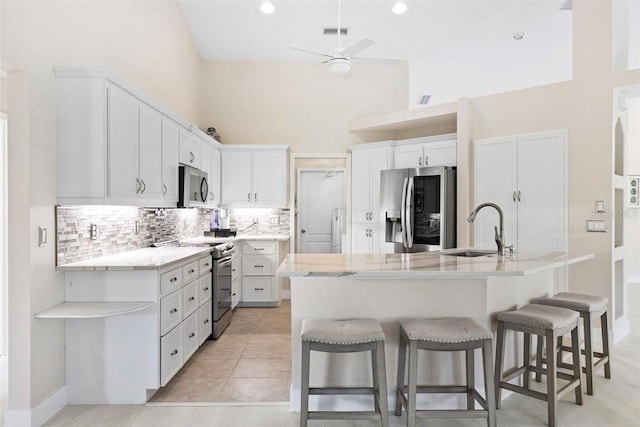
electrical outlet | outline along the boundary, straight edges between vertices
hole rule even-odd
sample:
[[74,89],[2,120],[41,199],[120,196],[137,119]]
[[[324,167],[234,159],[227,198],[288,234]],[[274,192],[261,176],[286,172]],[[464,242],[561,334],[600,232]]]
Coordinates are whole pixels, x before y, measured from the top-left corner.
[[97,224],[91,224],[90,227],[90,239],[92,240],[96,240],[97,238],[98,229],[97,228]]
[[258,223],[258,218],[253,218],[253,225],[257,225]]
[[280,224],[280,220],[279,216],[271,216],[270,221],[271,224],[276,225]]
[[140,221],[136,220],[134,226],[134,232],[136,235],[139,234],[140,226],[139,227],[139,222]]
[[48,239],[48,230],[46,226],[39,226],[39,246],[41,247],[46,246]]

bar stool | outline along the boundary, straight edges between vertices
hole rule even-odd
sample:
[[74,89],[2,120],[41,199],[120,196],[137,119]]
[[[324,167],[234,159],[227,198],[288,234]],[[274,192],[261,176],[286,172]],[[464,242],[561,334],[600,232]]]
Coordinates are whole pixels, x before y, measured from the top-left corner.
[[[548,402],[548,423],[550,427],[557,426],[557,415],[556,408],[558,400],[571,390],[575,390],[576,404],[582,405],[582,397],[579,344],[578,339],[578,313],[571,310],[556,307],[532,304],[528,304],[515,311],[502,312],[497,315],[497,335],[495,381],[496,387],[496,404],[499,409],[501,402],[501,392],[502,388]],[[503,374],[504,345],[506,330],[524,332],[524,356],[523,365],[515,368]],[[557,371],[554,347],[557,338],[565,335],[571,332],[573,361],[572,367],[573,375]],[[537,335],[539,343],[545,337],[547,344],[547,365],[546,369],[530,365],[531,334]],[[529,389],[530,372],[543,374],[547,376],[547,394]],[[523,387],[508,383],[512,379],[523,375]],[[569,382],[558,390],[557,382],[558,377]]]
[[[400,335],[395,414],[400,417],[403,405],[407,413],[407,427],[414,427],[416,416],[423,418],[479,417],[487,419],[487,426],[496,427],[496,410],[493,378],[492,343],[492,333],[470,318],[438,318],[436,319],[400,319],[401,335]],[[417,364],[418,350],[441,351],[466,351],[466,385],[417,386]],[[416,410],[416,397],[417,393],[467,393],[467,410]],[[474,350],[482,348],[486,401],[474,387]],[[409,370],[408,377],[408,386],[404,387],[405,365],[408,347],[408,359]],[[474,410],[476,401],[482,406],[482,410]]]
[[[539,298],[532,301],[533,303],[564,308],[577,311],[583,320],[585,349],[581,349],[581,353],[585,355],[585,366],[581,369],[586,373],[587,387],[587,394],[593,395],[593,370],[604,363],[604,373],[606,378],[611,378],[610,367],[609,342],[608,332],[607,313],[608,299],[604,297],[575,293],[562,292],[557,294],[552,297]],[[592,320],[599,315],[602,338],[602,352],[593,351],[593,345],[591,331]],[[545,362],[542,356],[542,342],[538,341],[537,354],[538,366]],[[562,350],[569,350],[559,339],[558,346],[558,360],[562,362]],[[566,364],[560,362],[559,366],[566,368]],[[536,381],[540,380],[538,375],[536,375]]]
[[[306,427],[308,419],[380,419],[383,427],[389,426],[386,374],[384,346],[384,334],[380,324],[376,319],[365,319],[347,320],[311,319],[303,319],[301,328],[302,349],[301,404],[300,427]],[[316,351],[334,353],[345,353],[371,351],[373,378],[373,387],[339,387],[309,388],[310,354],[311,350]],[[373,394],[375,411],[308,411],[308,405],[309,395],[345,395],[348,394]]]

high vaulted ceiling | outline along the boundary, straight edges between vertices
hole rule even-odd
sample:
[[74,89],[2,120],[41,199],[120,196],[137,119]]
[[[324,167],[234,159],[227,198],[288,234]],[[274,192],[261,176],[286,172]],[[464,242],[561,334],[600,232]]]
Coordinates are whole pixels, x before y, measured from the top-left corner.
[[[342,47],[367,37],[376,42],[361,55],[395,57],[408,60],[413,87],[419,84],[415,76],[427,73],[433,86],[436,76],[446,76],[457,68],[463,67],[472,74],[495,73],[497,80],[523,80],[523,74],[532,73],[532,86],[539,83],[533,73],[543,74],[542,80],[558,81],[570,74],[571,54],[572,12],[566,8],[566,0],[405,0],[409,10],[400,16],[390,12],[395,0],[342,0],[342,27],[348,27],[349,34],[342,39]],[[337,0],[271,0],[276,10],[269,16],[258,10],[262,0],[178,0],[182,12],[203,59],[210,61],[319,61],[323,58],[287,48],[293,46],[328,52],[337,46],[337,36],[323,35],[323,27],[337,27]],[[511,34],[517,31],[525,31],[524,39],[515,41]],[[527,86],[527,82],[507,83],[507,89],[514,85]],[[559,77],[554,77],[555,69]]]

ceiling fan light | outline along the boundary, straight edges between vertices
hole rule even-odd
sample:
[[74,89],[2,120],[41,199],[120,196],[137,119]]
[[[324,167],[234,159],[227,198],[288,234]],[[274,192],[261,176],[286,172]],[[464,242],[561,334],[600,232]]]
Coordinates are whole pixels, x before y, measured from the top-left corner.
[[272,14],[275,10],[275,6],[269,1],[263,1],[260,6],[260,10],[265,14]]
[[338,76],[347,76],[349,73],[351,68],[350,61],[345,58],[335,58],[331,59],[328,65],[329,72],[333,75]]
[[405,2],[403,1],[398,1],[393,5],[392,10],[392,12],[396,14],[402,14],[406,12],[407,10],[407,6]]

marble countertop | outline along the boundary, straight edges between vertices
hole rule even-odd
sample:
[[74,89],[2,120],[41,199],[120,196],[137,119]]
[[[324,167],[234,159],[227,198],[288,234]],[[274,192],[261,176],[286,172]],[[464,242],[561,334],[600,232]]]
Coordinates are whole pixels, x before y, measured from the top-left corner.
[[290,239],[289,235],[276,234],[272,235],[262,234],[264,235],[255,235],[239,233],[237,236],[231,237],[224,237],[202,236],[181,240],[181,244],[202,245],[209,244],[207,245],[244,240],[266,240],[287,241]]
[[592,259],[592,254],[574,256],[559,252],[536,254],[518,254],[501,257],[494,255],[475,257],[466,257],[445,255],[453,251],[399,254],[289,254],[277,270],[277,277],[337,277],[352,276],[358,278],[431,278],[437,279],[456,278],[485,278],[493,276],[522,276],[538,272]]
[[212,249],[208,247],[161,247],[159,248],[145,248],[97,258],[57,266],[57,271],[94,271],[117,270],[146,270],[163,268],[199,255],[205,254]]

